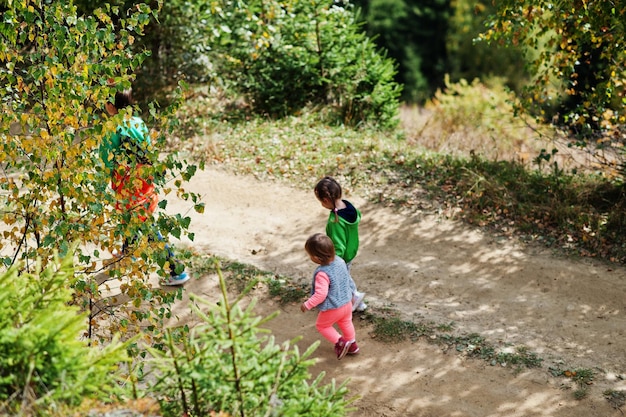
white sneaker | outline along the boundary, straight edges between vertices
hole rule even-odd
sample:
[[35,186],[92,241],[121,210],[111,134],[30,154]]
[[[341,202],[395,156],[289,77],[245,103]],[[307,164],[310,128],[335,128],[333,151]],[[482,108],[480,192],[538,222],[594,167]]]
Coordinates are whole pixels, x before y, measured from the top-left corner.
[[364,298],[366,294],[362,292],[356,291],[355,291],[352,298],[352,310],[353,312],[357,310],[357,306],[358,308],[363,302]]
[[190,277],[186,272],[182,272],[181,274],[174,276],[170,276],[169,279],[164,282],[163,285],[170,286],[174,286],[181,285],[187,282],[190,278]]
[[365,311],[367,309],[367,305],[363,302],[362,302],[357,306],[356,311],[361,312]]

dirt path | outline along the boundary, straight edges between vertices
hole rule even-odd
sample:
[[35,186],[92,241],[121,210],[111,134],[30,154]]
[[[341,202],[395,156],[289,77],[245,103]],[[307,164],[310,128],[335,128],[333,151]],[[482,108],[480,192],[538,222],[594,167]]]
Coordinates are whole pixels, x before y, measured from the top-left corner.
[[[522,246],[513,240],[497,239],[461,224],[433,216],[410,216],[368,203],[356,195],[346,195],[363,213],[361,249],[353,265],[353,274],[371,309],[389,307],[401,311],[405,318],[431,321],[439,324],[454,323],[455,334],[478,333],[493,344],[503,347],[525,345],[545,359],[542,368],[513,373],[511,367],[493,366],[481,360],[467,359],[452,349],[447,351],[425,341],[385,344],[372,338],[366,323],[355,318],[361,355],[336,361],[330,345],[324,340],[314,355],[320,359],[311,372],[325,371],[328,377],[342,381],[349,377],[350,393],[362,397],[355,402],[355,417],[445,416],[466,417],[522,417],[538,416],[565,417],[622,416],[601,396],[604,389],[626,390],[626,331],[626,268],[588,259],[579,260],[556,257],[545,250]],[[192,215],[191,229],[196,233],[194,250],[233,259],[308,282],[314,267],[303,250],[304,241],[312,232],[323,232],[327,214],[310,192],[294,189],[280,183],[259,181],[251,177],[237,176],[213,167],[197,174],[187,188],[202,195],[207,208],[202,216],[191,212],[189,203],[169,198],[168,211]],[[283,307],[264,299],[258,305],[260,315],[281,309],[281,314],[269,324],[279,342],[302,334],[301,348],[321,339],[314,327],[315,313],[301,313],[297,305]],[[586,398],[578,402],[573,396],[574,387],[567,379],[550,376],[548,366],[593,369],[597,374]],[[215,292],[215,277],[197,277],[186,286],[188,291],[209,295]],[[184,317],[189,308],[179,303],[177,313]]]

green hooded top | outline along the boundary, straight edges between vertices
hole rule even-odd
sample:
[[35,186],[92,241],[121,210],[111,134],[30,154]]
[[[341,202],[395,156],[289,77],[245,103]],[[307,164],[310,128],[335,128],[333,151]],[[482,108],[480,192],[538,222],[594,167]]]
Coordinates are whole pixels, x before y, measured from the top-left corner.
[[107,168],[114,169],[119,162],[118,157],[124,153],[126,157],[130,154],[135,156],[134,163],[145,163],[146,155],[145,147],[150,145],[150,137],[148,129],[142,119],[134,115],[132,118],[124,120],[122,124],[117,127],[116,132],[104,138],[99,150],[100,156]]
[[[353,206],[350,202],[343,200],[347,208],[338,211],[336,217],[334,211],[330,211],[329,217],[326,227],[326,233],[334,243],[336,255],[344,259],[346,263],[351,262],[357,254],[359,246],[359,236],[358,227],[361,220],[361,212]],[[350,211],[352,215],[346,217],[352,217],[355,221],[349,221],[341,215],[350,214]]]

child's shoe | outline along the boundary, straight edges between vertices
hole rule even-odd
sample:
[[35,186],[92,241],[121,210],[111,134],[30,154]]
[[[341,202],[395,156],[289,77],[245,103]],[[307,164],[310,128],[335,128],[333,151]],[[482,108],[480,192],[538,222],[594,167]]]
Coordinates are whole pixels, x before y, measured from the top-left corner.
[[185,272],[180,273],[182,274],[176,275],[170,275],[169,279],[164,282],[163,285],[170,286],[176,286],[181,285],[185,283],[190,279],[189,275]]
[[[121,250],[113,249],[111,252],[113,259],[118,260],[120,260],[128,256],[128,245],[124,244]],[[134,262],[138,259],[134,256],[131,256],[131,260]]]
[[362,302],[356,307],[356,311],[361,312],[365,311],[367,309],[367,305],[363,302]]
[[352,343],[352,342],[347,341],[342,337],[341,336],[335,345],[335,350],[337,357],[338,360],[341,360],[347,353]]
[[366,294],[362,292],[355,291],[352,298],[352,312],[356,311],[359,306],[364,303],[363,302],[364,298]]
[[347,352],[347,355],[354,355],[358,354],[359,350],[359,347],[358,347],[356,342],[355,341],[350,344],[350,345]]

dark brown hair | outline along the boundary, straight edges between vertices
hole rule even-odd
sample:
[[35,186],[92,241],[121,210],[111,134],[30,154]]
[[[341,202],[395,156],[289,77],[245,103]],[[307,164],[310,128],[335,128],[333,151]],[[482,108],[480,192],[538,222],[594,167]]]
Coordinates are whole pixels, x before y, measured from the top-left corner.
[[333,210],[335,214],[335,222],[339,221],[338,220],[337,208],[335,206],[335,200],[342,198],[342,190],[340,185],[333,177],[327,176],[319,181],[316,185],[314,189],[315,194],[318,200],[328,199],[332,201],[333,205]]
[[309,255],[313,255],[320,259],[323,264],[328,264],[334,259],[335,255],[335,250],[334,245],[332,241],[329,237],[324,234],[320,233],[316,233],[308,238],[305,244],[305,249]]
[[120,110],[125,108],[133,104],[132,89],[129,88],[125,90],[116,92],[115,97],[114,105],[116,109]]

